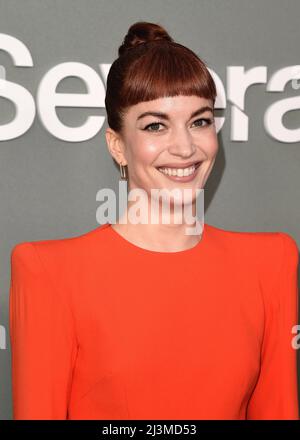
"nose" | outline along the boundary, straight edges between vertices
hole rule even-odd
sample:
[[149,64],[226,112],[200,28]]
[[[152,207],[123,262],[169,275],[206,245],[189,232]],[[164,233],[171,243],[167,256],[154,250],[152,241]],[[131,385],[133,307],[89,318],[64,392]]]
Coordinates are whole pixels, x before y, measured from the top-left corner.
[[194,146],[192,137],[188,129],[184,127],[177,126],[176,130],[173,131],[172,137],[170,140],[169,148],[168,149],[170,154],[177,156],[184,157],[182,158],[187,158],[193,155],[197,147]]

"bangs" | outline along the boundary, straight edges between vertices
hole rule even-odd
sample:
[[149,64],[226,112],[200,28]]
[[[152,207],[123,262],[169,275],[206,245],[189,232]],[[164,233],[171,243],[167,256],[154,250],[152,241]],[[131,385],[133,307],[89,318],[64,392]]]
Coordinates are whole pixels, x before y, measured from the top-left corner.
[[151,42],[146,54],[144,53],[133,62],[130,70],[128,71],[125,83],[123,85],[126,91],[122,105],[123,109],[129,106],[134,105],[140,102],[153,100],[163,97],[182,95],[188,96],[194,95],[215,101],[216,95],[216,87],[214,81],[205,64],[189,49],[177,43],[177,45],[161,44],[158,50],[156,43]]

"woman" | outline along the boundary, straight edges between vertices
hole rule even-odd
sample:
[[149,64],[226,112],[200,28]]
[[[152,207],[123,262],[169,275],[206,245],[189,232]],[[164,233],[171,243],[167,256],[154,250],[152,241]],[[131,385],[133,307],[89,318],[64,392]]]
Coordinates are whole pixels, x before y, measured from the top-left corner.
[[[180,223],[158,221],[134,224],[129,213],[133,205],[130,201],[121,220],[114,224],[108,222],[80,236],[70,238],[18,243],[11,254],[12,273],[10,295],[10,329],[12,354],[13,408],[16,419],[298,419],[296,351],[292,344],[292,328],[297,322],[297,278],[298,250],[295,240],[285,232],[233,232],[205,224],[202,233],[187,235],[185,219]],[[218,148],[213,109],[216,95],[215,85],[205,64],[190,50],[174,41],[162,27],[151,23],[139,22],[131,26],[119,50],[119,58],[112,64],[107,81],[106,106],[109,126],[106,137],[110,154],[121,166],[122,178],[126,169],[129,190],[144,190],[149,201],[152,189],[191,189],[190,201],[195,215],[196,191],[204,187],[214,163]],[[181,201],[173,198],[171,220]],[[141,212],[148,214],[151,206],[143,200]]]

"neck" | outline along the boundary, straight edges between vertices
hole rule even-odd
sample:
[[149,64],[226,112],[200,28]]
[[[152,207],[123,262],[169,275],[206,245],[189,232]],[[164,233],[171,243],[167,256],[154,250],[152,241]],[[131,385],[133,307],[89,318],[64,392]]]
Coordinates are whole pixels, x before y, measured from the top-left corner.
[[[200,240],[202,231],[200,222],[196,215],[196,203],[193,201],[189,206],[180,204],[173,203],[170,208],[162,207],[161,199],[158,205],[160,209],[155,209],[155,204],[148,203],[147,199],[140,203],[129,201],[125,210],[114,227],[118,231],[126,238],[138,246],[157,251],[174,252],[181,251],[195,246]],[[185,215],[186,210],[190,211],[189,215]]]

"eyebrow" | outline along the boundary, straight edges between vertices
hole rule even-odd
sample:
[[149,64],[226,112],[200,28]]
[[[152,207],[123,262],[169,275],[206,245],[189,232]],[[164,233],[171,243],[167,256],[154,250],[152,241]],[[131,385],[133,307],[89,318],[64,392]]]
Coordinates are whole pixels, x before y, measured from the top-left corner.
[[[166,113],[158,112],[147,111],[139,115],[137,119],[138,120],[146,116],[152,116],[162,118],[160,119],[170,120],[169,116]],[[209,106],[204,106],[202,107],[201,107],[195,111],[190,115],[190,119],[207,111],[210,111],[213,115],[214,113],[213,108]]]

